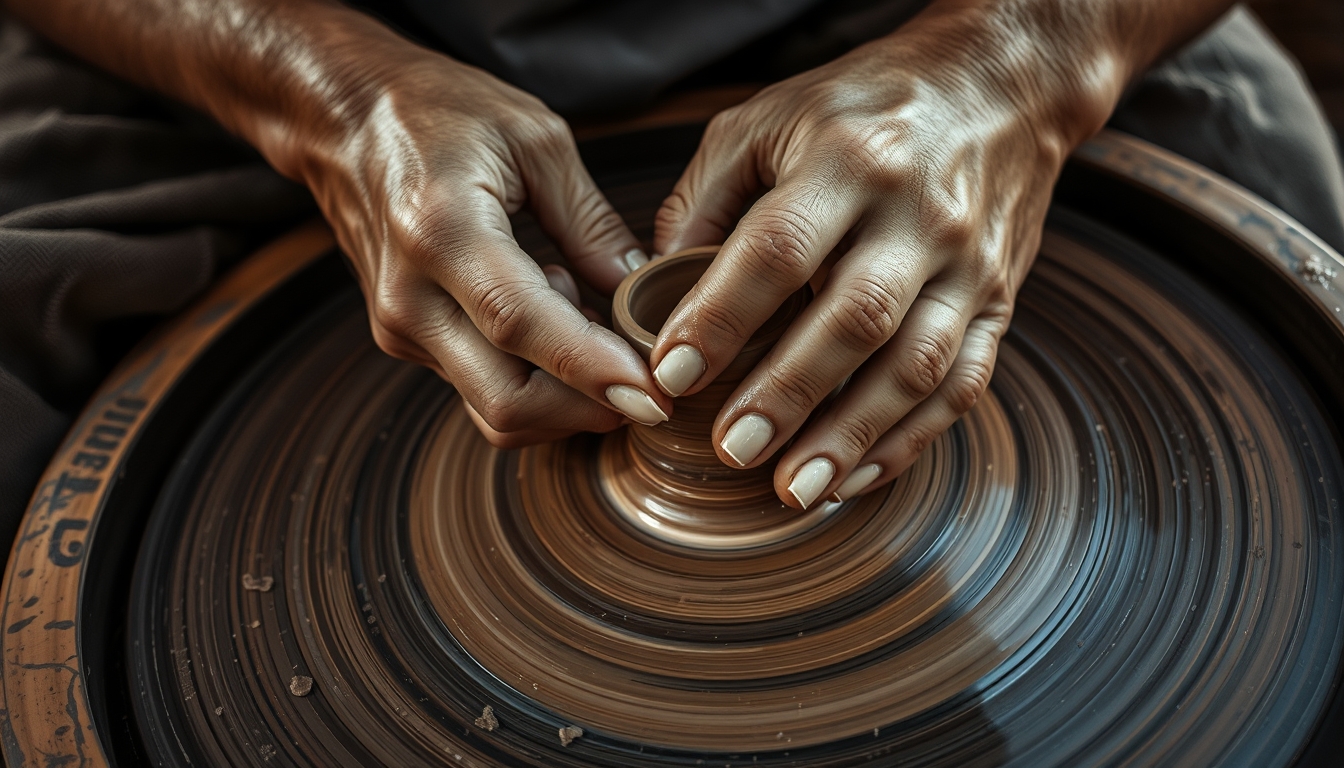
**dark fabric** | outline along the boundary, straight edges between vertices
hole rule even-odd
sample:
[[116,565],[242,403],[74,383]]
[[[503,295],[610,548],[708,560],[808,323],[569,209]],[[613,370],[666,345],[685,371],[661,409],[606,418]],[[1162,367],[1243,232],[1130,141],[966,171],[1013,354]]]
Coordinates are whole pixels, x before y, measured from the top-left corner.
[[1111,120],[1112,125],[1190,158],[1235,181],[1289,213],[1339,251],[1344,252],[1344,180],[1338,142],[1299,66],[1249,11],[1239,6],[1198,40],[1150,72],[1129,93]]
[[[38,476],[71,420],[107,368],[150,321],[180,309],[226,265],[314,209],[308,193],[269,170],[256,154],[198,115],[97,72],[41,44],[20,26],[0,20],[0,540],[9,542]],[[1247,12],[1240,10],[1136,85],[1112,123],[1208,165],[1276,203],[1338,247],[1344,246],[1344,196],[1339,157],[1321,112],[1295,65]],[[807,8],[806,2],[744,3],[667,4],[668,8],[703,10],[703,18],[677,22],[651,3],[643,20],[617,3],[585,4],[588,20],[538,50],[564,59],[563,39],[581,47],[605,34],[604,8],[628,25],[643,26],[658,43],[638,54],[616,24],[613,41],[590,47],[575,59],[585,67],[545,76],[541,83],[566,87],[589,71],[633,65],[641,74],[658,69],[658,57],[667,51],[676,64],[638,87],[619,77],[613,90],[572,97],[575,104],[646,96],[736,46],[744,49],[700,71],[718,79],[779,75],[826,60],[855,44],[887,32],[920,3],[851,0]],[[541,4],[507,3],[499,11],[466,11],[525,42],[545,37],[547,13],[562,14],[579,3],[551,0]],[[770,20],[744,19],[740,33],[726,28],[751,10],[774,13]],[[526,24],[499,23],[527,5]],[[517,59],[537,67],[546,57]]]
[[925,5],[925,0],[552,0],[354,0],[360,5],[476,64],[535,95],[561,114],[572,115],[637,108],[670,86],[711,68],[696,84],[708,79],[753,82],[775,80],[821,63],[861,43],[889,32]]
[[406,6],[456,54],[491,71],[539,97],[557,111],[570,114],[596,111],[616,105],[637,105],[676,80],[715,61],[787,23],[817,0],[559,0],[405,0]]
[[228,264],[286,225],[316,211],[306,190],[277,176],[248,148],[199,115],[111,78],[50,49],[17,24],[0,22],[0,539],[7,547],[39,475],[76,412],[116,357],[152,319],[179,310]]

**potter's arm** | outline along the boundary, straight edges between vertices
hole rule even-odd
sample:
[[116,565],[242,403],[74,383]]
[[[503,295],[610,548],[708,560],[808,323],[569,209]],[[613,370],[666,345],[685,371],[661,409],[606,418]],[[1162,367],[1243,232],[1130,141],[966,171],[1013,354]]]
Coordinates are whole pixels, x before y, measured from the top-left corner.
[[581,430],[608,431],[629,418],[657,422],[671,402],[657,390],[642,359],[622,340],[584,315],[573,277],[560,267],[539,268],[515,243],[507,216],[528,205],[579,275],[597,289],[609,292],[643,257],[636,240],[584,170],[568,125],[536,99],[488,74],[407,41],[373,19],[336,2],[313,0],[5,0],[10,11],[54,41],[103,68],[199,107],[254,145],[279,172],[308,184],[361,278],[374,337],[388,353],[431,367],[459,387],[481,431],[500,446],[550,439]]

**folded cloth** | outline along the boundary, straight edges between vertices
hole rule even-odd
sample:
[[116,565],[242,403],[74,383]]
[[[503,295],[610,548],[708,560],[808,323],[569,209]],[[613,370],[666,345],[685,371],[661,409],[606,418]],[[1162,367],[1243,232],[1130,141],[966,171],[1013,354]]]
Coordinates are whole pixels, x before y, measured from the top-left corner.
[[1344,252],[1344,178],[1338,141],[1299,66],[1249,11],[1239,5],[1196,41],[1146,74],[1129,92],[1111,120],[1111,125],[1181,154],[1241,184],[1293,216],[1338,251]]
[[199,114],[106,75],[52,48],[16,22],[0,20],[0,468],[0,538],[7,550],[37,479],[77,411],[118,355],[155,319],[180,310],[222,269],[269,237],[317,211],[308,191],[273,172],[254,151]]

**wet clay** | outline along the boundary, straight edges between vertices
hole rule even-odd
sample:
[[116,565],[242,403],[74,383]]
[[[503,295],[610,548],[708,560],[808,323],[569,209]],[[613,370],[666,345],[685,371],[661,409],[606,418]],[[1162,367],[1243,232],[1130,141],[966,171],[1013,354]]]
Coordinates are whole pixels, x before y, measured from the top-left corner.
[[[1316,518],[1336,497],[1340,463],[1317,407],[1258,333],[1175,267],[1060,213],[1022,295],[988,395],[893,485],[809,518],[770,500],[768,473],[727,469],[708,450],[707,427],[731,380],[678,402],[673,422],[512,451],[490,448],[439,379],[384,357],[368,339],[361,301],[353,294],[296,333],[269,370],[182,462],[198,478],[162,501],[175,523],[143,557],[171,569],[153,627],[164,626],[167,658],[184,659],[194,744],[222,763],[254,763],[246,722],[287,722],[313,765],[412,764],[448,759],[476,765],[743,765],[975,764],[1074,765],[1124,759],[1140,763],[1285,765],[1312,729],[1332,680],[1344,598],[1343,541]],[[252,592],[213,611],[171,607],[213,604],[219,578],[236,583],[244,568],[286,574],[286,591]],[[647,315],[625,288],[617,304],[618,327],[638,346],[676,295],[667,288]],[[322,695],[298,698],[285,689],[300,659]],[[345,741],[309,734],[310,722],[353,734]],[[481,701],[504,727],[486,729]],[[563,747],[566,727],[584,731]],[[261,616],[261,629],[235,632]]]
[[[715,381],[696,395],[678,398],[670,422],[653,427],[636,424],[602,441],[595,469],[606,505],[637,530],[665,542],[703,550],[728,551],[774,545],[822,523],[836,507],[826,503],[804,513],[780,503],[770,483],[776,463],[773,459],[747,471],[728,467],[717,457],[711,442],[711,426],[727,398],[750,370],[761,360],[811,298],[806,287],[792,295],[753,336],[734,360]],[[678,302],[705,272],[719,248],[711,246],[693,249],[654,260],[624,280],[613,299],[613,327],[648,361],[658,331]],[[551,451],[543,450],[535,458],[545,464]]]

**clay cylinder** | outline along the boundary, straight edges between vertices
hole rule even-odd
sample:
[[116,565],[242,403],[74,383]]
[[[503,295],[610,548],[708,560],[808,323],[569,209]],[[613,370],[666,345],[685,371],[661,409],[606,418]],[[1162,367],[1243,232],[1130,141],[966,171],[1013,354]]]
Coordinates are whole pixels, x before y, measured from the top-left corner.
[[[607,440],[602,451],[600,474],[608,500],[632,524],[665,541],[706,549],[731,549],[775,543],[809,526],[805,514],[781,504],[773,491],[774,459],[747,470],[725,466],[714,450],[710,435],[717,414],[743,378],[760,362],[811,298],[806,286],[790,296],[745,345],[733,362],[709,385],[694,395],[676,398],[670,421],[653,427],[634,425]],[[628,276],[618,289],[613,302],[614,329],[648,361],[658,332],[679,302],[706,272],[719,248],[714,246],[691,249],[658,259]]]

